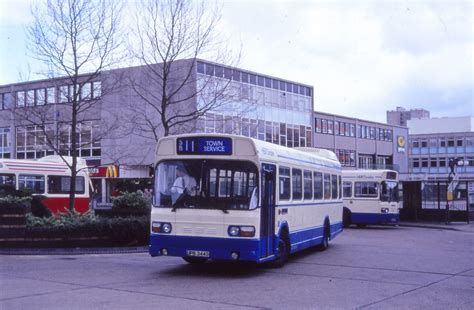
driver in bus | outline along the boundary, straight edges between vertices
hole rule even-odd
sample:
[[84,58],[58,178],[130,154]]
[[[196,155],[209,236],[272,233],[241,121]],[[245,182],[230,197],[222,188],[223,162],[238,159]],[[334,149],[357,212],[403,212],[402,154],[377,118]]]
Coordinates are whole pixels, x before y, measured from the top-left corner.
[[181,195],[186,194],[192,196],[196,196],[197,183],[195,179],[191,176],[187,174],[186,169],[182,166],[177,166],[176,173],[177,177],[170,189],[172,196],[172,203],[174,204]]

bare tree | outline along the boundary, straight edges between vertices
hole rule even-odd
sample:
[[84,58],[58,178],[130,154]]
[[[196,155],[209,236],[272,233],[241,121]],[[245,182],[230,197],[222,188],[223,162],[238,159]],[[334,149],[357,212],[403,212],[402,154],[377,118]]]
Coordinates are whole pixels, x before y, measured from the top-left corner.
[[[104,132],[111,130],[94,130],[94,136],[90,135],[95,120],[100,120],[100,98],[111,90],[99,82],[103,71],[111,68],[122,60],[120,51],[121,43],[118,38],[121,33],[119,20],[123,4],[114,0],[47,0],[44,6],[32,7],[33,23],[28,29],[30,54],[44,64],[47,69],[40,73],[54,82],[55,87],[46,88],[42,94],[27,91],[17,99],[17,105],[12,112],[18,122],[35,127],[39,132],[36,138],[48,149],[59,155],[71,170],[70,200],[69,209],[73,210],[76,189],[77,161],[82,144],[92,145],[103,137]],[[71,160],[67,160],[65,155],[70,155]],[[48,96],[55,97],[50,100]],[[82,137],[80,142],[77,137]]]
[[196,69],[198,58],[210,57],[212,62],[230,65],[235,65],[240,56],[240,51],[235,55],[231,53],[217,31],[217,26],[220,19],[220,8],[208,1],[176,0],[142,0],[137,10],[139,13],[135,39],[139,42],[134,44],[135,55],[142,67],[138,68],[139,74],[130,77],[130,84],[135,93],[136,99],[146,104],[134,105],[131,120],[137,134],[152,137],[156,140],[162,135],[166,136],[173,133],[192,131],[198,119],[202,119],[210,111],[225,110],[232,99],[231,80],[212,76],[196,75]]

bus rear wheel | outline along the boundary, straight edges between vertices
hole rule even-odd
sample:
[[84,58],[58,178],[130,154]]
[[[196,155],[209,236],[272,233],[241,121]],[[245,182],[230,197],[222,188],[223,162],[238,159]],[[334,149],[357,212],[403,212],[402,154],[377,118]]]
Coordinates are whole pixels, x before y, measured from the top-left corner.
[[208,259],[206,258],[194,257],[190,257],[184,256],[186,257],[182,257],[183,259],[184,260],[190,264],[195,265],[201,265],[207,262]]
[[317,248],[319,251],[323,251],[327,249],[329,246],[329,237],[330,233],[329,226],[327,225],[325,225],[323,237],[321,244],[317,246]]

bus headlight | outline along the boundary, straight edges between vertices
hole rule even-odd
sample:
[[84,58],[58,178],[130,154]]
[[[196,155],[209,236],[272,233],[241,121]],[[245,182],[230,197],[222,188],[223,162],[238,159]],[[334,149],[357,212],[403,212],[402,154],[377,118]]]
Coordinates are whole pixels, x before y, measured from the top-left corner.
[[389,208],[382,208],[381,211],[381,213],[389,213]]
[[241,229],[237,226],[229,226],[228,233],[231,236],[239,236],[240,230]]
[[152,222],[152,232],[155,233],[163,233],[167,234],[171,233],[172,229],[172,227],[170,223],[154,222]]
[[233,237],[254,237],[255,235],[255,227],[253,226],[229,226],[228,230],[228,234]]

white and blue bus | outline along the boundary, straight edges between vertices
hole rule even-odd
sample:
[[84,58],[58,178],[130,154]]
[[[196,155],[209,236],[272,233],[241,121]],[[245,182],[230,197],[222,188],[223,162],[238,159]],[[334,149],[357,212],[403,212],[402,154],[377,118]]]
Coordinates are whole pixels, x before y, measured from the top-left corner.
[[364,227],[368,224],[377,224],[398,223],[400,218],[399,211],[400,206],[399,197],[399,191],[398,172],[390,170],[347,170],[343,172],[343,199],[344,203],[343,212],[343,222],[345,227],[355,224],[360,227]]
[[183,257],[188,263],[203,263],[210,259],[217,260],[251,261],[260,263],[273,261],[276,266],[283,265],[291,253],[317,245],[321,250],[327,249],[329,241],[342,231],[342,187],[341,166],[334,153],[326,150],[296,150],[246,137],[221,134],[191,134],[165,137],[159,140],[156,151],[157,157],[155,172],[154,199],[151,215],[151,232],[149,250],[151,256],[165,255]]

